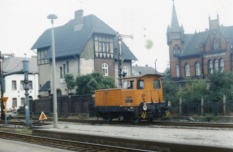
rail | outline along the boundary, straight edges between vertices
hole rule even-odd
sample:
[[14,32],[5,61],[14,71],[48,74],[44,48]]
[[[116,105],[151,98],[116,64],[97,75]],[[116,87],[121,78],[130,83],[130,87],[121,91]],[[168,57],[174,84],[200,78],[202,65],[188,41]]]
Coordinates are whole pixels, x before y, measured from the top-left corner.
[[23,134],[13,133],[2,131],[0,131],[0,138],[11,140],[21,141],[35,144],[52,147],[69,150],[76,151],[87,151],[98,152],[102,151],[107,152],[111,151],[112,152],[120,152],[118,151],[127,152],[148,152],[147,150],[143,150],[139,149],[129,148],[117,146],[115,146],[100,144],[86,142],[74,141],[69,140],[45,137],[31,135],[27,135]]

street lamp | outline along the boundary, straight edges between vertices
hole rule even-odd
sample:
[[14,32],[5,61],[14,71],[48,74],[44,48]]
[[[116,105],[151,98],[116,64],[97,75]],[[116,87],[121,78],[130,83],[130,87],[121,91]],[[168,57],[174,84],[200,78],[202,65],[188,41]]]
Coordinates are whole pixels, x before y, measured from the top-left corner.
[[56,128],[57,126],[57,120],[58,122],[57,113],[57,98],[56,85],[55,81],[56,83],[56,73],[55,75],[56,69],[55,52],[55,45],[54,32],[54,28],[53,23],[54,25],[54,20],[58,18],[57,17],[55,14],[49,14],[47,18],[51,20],[52,27],[51,29],[52,45],[52,74],[53,90],[53,120],[54,118],[53,123],[53,127]]

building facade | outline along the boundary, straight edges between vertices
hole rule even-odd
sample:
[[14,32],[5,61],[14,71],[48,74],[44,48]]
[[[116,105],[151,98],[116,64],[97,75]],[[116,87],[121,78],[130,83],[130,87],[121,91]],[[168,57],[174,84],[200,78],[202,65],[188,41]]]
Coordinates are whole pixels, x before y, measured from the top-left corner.
[[[56,83],[58,95],[67,95],[66,85],[64,79],[65,74],[71,73],[75,77],[82,75],[88,74],[94,72],[101,72],[105,76],[110,76],[114,78],[116,85],[118,85],[118,58],[119,48],[117,36],[117,32],[115,31],[109,26],[100,19],[94,15],[83,16],[83,10],[79,10],[75,12],[75,17],[64,25],[55,28],[55,37],[56,71]],[[51,66],[51,31],[52,30],[48,29],[41,35],[35,43],[32,48],[37,50],[38,60],[39,79],[40,93],[41,96],[46,96],[50,94],[51,87],[50,89],[51,83],[50,85],[52,75]],[[122,43],[123,70],[130,76],[132,72],[132,61],[137,59],[136,58],[126,45]]]
[[159,74],[159,72],[154,68],[147,65],[143,66],[140,66],[136,64],[137,65],[132,66],[132,76],[142,76],[148,74]]
[[[21,71],[23,67],[23,63],[21,62],[25,59],[24,58],[16,57],[13,56],[11,57],[4,58],[3,63],[3,72],[5,76],[5,88],[4,97],[8,97],[7,104],[7,110],[16,110],[20,107],[25,105],[25,99],[24,80],[24,75]],[[28,77],[29,81],[29,99],[33,100],[38,98],[39,87],[38,84],[37,60],[37,58],[36,57],[28,58],[29,62],[29,73]]]
[[176,14],[175,5],[173,4],[172,16],[171,25],[167,29],[167,43],[169,47],[170,65],[171,77],[178,80],[187,77],[205,78],[209,74],[216,72],[222,72],[224,71],[229,72],[233,72],[233,47],[232,49],[233,41],[233,26],[226,26],[220,25],[220,20],[218,14],[216,19],[211,19],[209,16],[209,28],[202,32],[197,32],[190,34],[184,33],[184,27],[179,25],[178,19]]

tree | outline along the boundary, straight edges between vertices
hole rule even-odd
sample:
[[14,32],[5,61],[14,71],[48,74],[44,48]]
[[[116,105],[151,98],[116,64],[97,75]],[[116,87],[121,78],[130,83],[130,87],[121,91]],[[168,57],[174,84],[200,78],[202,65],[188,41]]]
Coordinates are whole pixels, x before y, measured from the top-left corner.
[[111,77],[105,77],[100,73],[93,73],[91,74],[84,75],[82,76],[78,76],[76,79],[76,84],[77,88],[76,90],[76,94],[80,95],[93,93],[94,91],[98,89],[102,89],[115,88],[114,79]]
[[208,93],[207,84],[205,80],[193,79],[191,80],[190,78],[189,80],[187,79],[185,83],[185,86],[179,91],[178,95],[182,98],[184,102],[195,102],[199,103],[200,102],[202,97],[205,98],[209,97],[208,96]]
[[233,74],[229,72],[225,72],[219,73],[221,72],[216,72],[216,73],[209,75],[208,79],[209,81],[209,88],[210,94],[209,99],[212,101],[219,102],[217,101],[222,101],[223,94],[224,95],[228,96],[227,97],[232,99],[233,93]]
[[65,77],[66,89],[68,94],[70,94],[73,89],[74,89],[75,85],[74,76],[71,74],[66,74]]
[[178,86],[171,78],[170,74],[170,70],[168,68],[165,72],[164,76],[162,78],[163,93],[164,99],[165,101],[169,101],[173,102],[178,100],[177,91],[178,93]]

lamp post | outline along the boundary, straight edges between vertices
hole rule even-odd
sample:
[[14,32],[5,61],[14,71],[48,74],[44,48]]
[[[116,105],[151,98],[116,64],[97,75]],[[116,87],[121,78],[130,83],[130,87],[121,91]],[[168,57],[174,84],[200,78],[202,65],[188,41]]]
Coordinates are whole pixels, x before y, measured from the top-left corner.
[[4,66],[2,66],[3,62],[3,57],[1,51],[0,52],[0,76],[1,90],[1,120],[5,120],[5,113],[3,112],[5,108],[3,100],[3,95],[4,91],[3,86],[3,71],[2,67]]
[[58,122],[57,113],[57,99],[56,84],[56,68],[55,53],[55,45],[54,32],[54,28],[53,23],[54,25],[54,20],[57,19],[57,16],[53,14],[49,14],[47,18],[51,20],[52,27],[51,29],[52,45],[52,75],[53,91],[53,127],[56,128],[57,126],[57,120]]
[[29,126],[31,124],[30,119],[30,112],[29,107],[30,109],[29,100],[29,83],[28,79],[29,67],[29,62],[26,58],[25,56],[25,59],[23,61],[23,65],[24,79],[24,83],[25,95],[26,103],[25,107],[25,111],[26,125]]

